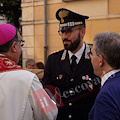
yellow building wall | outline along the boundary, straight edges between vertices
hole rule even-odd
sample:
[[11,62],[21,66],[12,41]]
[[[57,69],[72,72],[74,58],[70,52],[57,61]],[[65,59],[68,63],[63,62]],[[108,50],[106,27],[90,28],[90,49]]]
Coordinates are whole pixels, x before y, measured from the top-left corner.
[[[73,11],[84,15],[88,15],[90,17],[89,18],[86,22],[86,34],[84,38],[84,41],[89,44],[93,44],[93,39],[96,33],[102,32],[105,31],[109,31],[116,32],[120,34],[120,6],[120,0],[80,0],[68,2],[64,2],[61,0],[47,0],[47,7],[46,5],[47,11],[47,44],[48,48],[47,51],[47,55],[51,54],[53,52],[63,49],[63,46],[61,38],[58,33],[59,26],[59,22],[56,20],[55,15],[56,11],[60,8],[67,8]],[[35,59],[36,62],[41,61],[44,63],[44,1],[42,0],[27,0],[23,0],[22,5],[21,3],[22,9],[22,19],[23,37],[25,41],[26,41],[25,46],[23,53],[23,67],[25,67],[25,62],[27,58],[31,58]]]
[[109,0],[109,14],[120,14],[120,0]]

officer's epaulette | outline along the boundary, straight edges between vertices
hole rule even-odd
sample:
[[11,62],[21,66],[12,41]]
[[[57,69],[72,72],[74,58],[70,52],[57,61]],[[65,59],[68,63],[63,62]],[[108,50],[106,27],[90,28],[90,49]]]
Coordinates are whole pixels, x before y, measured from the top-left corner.
[[88,44],[86,44],[86,48],[85,55],[85,59],[91,59],[90,52],[90,48]]

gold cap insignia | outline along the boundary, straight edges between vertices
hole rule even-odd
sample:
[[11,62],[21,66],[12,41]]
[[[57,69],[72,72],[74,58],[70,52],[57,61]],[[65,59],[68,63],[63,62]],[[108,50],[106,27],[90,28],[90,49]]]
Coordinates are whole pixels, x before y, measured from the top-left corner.
[[64,19],[63,18],[67,16],[68,16],[69,12],[70,11],[62,10],[58,13],[60,14],[58,14],[61,19],[61,23],[64,23]]

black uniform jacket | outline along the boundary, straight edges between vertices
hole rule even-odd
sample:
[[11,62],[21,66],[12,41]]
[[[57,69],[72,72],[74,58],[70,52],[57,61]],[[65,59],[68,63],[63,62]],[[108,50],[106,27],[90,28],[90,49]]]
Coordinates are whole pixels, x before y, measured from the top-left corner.
[[70,65],[68,52],[66,50],[62,50],[58,52],[54,53],[49,56],[45,66],[44,75],[43,79],[42,80],[43,86],[46,86],[46,88],[45,88],[49,95],[56,99],[55,101],[56,101],[58,108],[58,116],[57,120],[70,120],[68,119],[77,120],[87,120],[88,118],[88,114],[91,108],[92,107],[97,94],[99,92],[100,84],[100,79],[94,75],[92,66],[89,54],[90,50],[88,45],[86,43],[85,45],[85,49],[81,58],[81,59],[78,64],[75,72],[73,73],[72,73]]

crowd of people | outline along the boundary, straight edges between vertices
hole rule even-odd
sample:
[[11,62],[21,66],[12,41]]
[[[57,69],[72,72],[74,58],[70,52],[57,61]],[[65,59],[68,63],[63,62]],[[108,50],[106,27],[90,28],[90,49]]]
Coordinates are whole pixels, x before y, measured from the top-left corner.
[[[0,119],[3,120],[70,120],[68,119],[75,120],[120,120],[120,92],[119,94],[120,88],[120,35],[114,32],[102,32],[97,34],[94,38],[92,49],[90,49],[88,44],[84,42],[84,38],[86,31],[86,25],[85,21],[90,17],[88,16],[79,14],[65,8],[61,8],[56,11],[56,18],[59,22],[59,30],[58,32],[61,37],[64,46],[64,50],[49,55],[47,61],[45,65],[41,62],[36,63],[34,59],[27,59],[25,64],[26,68],[25,70],[20,66],[18,64],[24,42],[17,28],[10,24],[0,24],[0,96]],[[43,76],[40,81],[36,74],[28,71],[28,69],[43,69],[44,71]]]
[[44,64],[41,62],[37,62],[36,64],[34,59],[27,59],[25,65],[27,70],[28,69],[44,69]]
[[26,70],[27,70],[36,74],[40,81],[41,81],[42,77],[43,79],[44,69],[44,64],[41,62],[35,62],[35,60],[33,59],[27,59],[25,63]]

